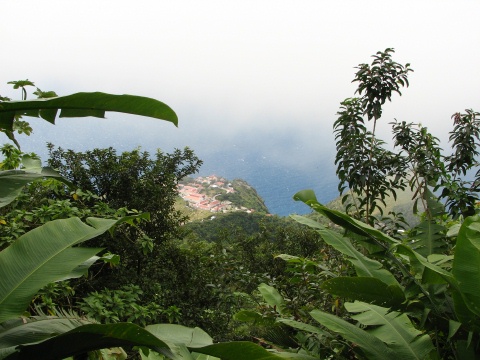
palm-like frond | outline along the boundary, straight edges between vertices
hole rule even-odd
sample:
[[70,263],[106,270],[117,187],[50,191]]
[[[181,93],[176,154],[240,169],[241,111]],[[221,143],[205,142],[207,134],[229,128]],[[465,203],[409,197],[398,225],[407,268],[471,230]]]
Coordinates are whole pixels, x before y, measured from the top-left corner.
[[64,333],[68,331],[83,325],[95,323],[97,321],[80,316],[73,312],[69,312],[65,310],[56,311],[55,316],[46,315],[40,311],[38,316],[17,318],[11,319],[0,324],[0,358],[3,358],[10,354],[14,353],[17,346],[27,344],[39,342]]
[[111,228],[118,221],[112,220],[105,220],[98,222],[93,226],[89,226],[77,218],[71,218],[53,221],[28,232],[0,253],[0,309],[0,322],[13,318],[24,312],[36,292],[48,283],[64,279],[68,275],[72,277],[78,277],[83,274],[76,270],[80,269],[79,265],[91,258],[102,249],[73,247],[72,246],[99,235]]
[[445,227],[432,220],[426,220],[422,222],[411,231],[412,236],[408,239],[411,243],[411,248],[423,256],[426,257],[432,254],[441,254],[445,251],[447,244],[445,233]]
[[434,348],[431,338],[425,334],[416,329],[406,314],[393,311],[390,312],[388,308],[378,306],[362,302],[345,303],[345,308],[352,313],[357,313],[351,317],[364,326],[373,326],[365,330],[370,334],[375,336],[387,345],[390,349],[394,351],[396,357],[400,359],[417,359],[415,360],[425,359]]

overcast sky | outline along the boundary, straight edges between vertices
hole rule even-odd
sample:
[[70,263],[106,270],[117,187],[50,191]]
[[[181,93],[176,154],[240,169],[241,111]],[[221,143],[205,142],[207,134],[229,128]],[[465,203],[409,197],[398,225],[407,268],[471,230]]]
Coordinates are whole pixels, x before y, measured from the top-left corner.
[[388,135],[388,123],[394,119],[419,122],[430,127],[436,136],[446,140],[452,113],[468,108],[480,109],[480,30],[479,26],[480,1],[476,0],[408,0],[270,1],[252,0],[99,1],[45,1],[1,0],[0,31],[2,38],[2,74],[0,94],[19,97],[6,86],[7,81],[29,78],[43,90],[55,90],[60,96],[79,91],[99,91],[150,96],[169,104],[179,115],[179,130],[170,124],[144,118],[109,115],[109,120],[100,123],[96,120],[60,120],[57,127],[35,122],[36,140],[21,140],[26,147],[39,141],[52,140],[58,145],[80,147],[89,136],[100,145],[141,144],[155,142],[160,147],[189,145],[203,152],[214,151],[239,141],[251,141],[253,146],[297,147],[312,146],[314,156],[333,152],[332,126],[340,101],[353,95],[355,87],[351,82],[357,64],[371,61],[371,55],[388,47],[396,48],[395,60],[402,63],[410,62],[415,72],[410,76],[411,85],[385,109],[381,131]]

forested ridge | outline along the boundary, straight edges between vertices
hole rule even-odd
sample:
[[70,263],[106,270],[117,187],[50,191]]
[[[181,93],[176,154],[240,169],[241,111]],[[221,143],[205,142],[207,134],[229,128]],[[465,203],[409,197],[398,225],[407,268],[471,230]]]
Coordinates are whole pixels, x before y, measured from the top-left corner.
[[[189,148],[151,154],[139,148],[122,152],[109,148],[78,152],[48,144],[49,156],[45,167],[35,154],[23,154],[16,134],[31,134],[27,115],[53,122],[59,117],[104,116],[106,110],[152,117],[177,124],[176,112],[160,101],[136,96],[85,92],[64,96],[39,90],[29,79],[8,83],[21,92],[21,101],[0,97],[0,129],[11,141],[1,147],[0,173],[0,358],[11,359],[254,359],[476,359],[480,350],[480,267],[480,241],[478,145],[480,138],[480,114],[470,109],[452,115],[451,152],[445,153],[435,137],[422,124],[396,120],[390,123],[394,143],[392,150],[375,132],[383,121],[383,105],[407,89],[412,66],[393,61],[394,50],[389,48],[356,67],[354,96],[342,101],[332,128],[337,150],[335,161],[340,198],[327,205],[319,203],[314,192],[307,189],[292,195],[292,201],[303,202],[311,215],[271,216],[255,190],[242,180],[218,181],[212,186],[197,187],[193,194],[212,209],[222,201],[251,210],[206,212],[196,218],[179,203],[181,188],[200,171],[202,160]],[[36,99],[27,99],[31,88]],[[466,174],[475,173],[472,180],[466,180]]]

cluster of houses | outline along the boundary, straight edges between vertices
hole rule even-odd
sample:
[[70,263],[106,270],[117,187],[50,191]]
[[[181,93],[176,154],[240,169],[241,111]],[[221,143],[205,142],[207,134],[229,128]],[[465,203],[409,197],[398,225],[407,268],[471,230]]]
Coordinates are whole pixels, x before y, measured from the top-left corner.
[[187,183],[182,183],[178,184],[178,190],[179,194],[188,204],[192,208],[214,212],[225,212],[239,210],[249,210],[245,208],[238,208],[229,201],[221,201],[216,199],[219,195],[231,193],[234,193],[235,191],[231,183],[228,183],[226,179],[213,175],[203,177],[198,177]]

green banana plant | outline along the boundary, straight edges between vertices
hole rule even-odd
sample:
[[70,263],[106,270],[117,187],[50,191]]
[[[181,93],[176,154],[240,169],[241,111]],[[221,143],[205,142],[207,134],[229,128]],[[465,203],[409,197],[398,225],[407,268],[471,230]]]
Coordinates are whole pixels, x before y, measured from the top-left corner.
[[[101,324],[88,324],[77,326],[73,321],[64,319],[51,319],[49,324],[45,319],[41,329],[29,325],[28,330],[38,331],[38,333],[30,336],[28,340],[32,342],[18,345],[18,341],[26,341],[28,334],[24,331],[15,337],[8,339],[9,348],[0,349],[0,358],[11,360],[23,360],[35,358],[40,360],[57,359],[69,357],[99,349],[122,346],[129,347],[136,346],[139,350],[142,359],[157,359],[190,360],[199,359],[248,360],[278,360],[284,358],[300,358],[290,353],[272,353],[253,343],[244,341],[221,343],[214,344],[210,336],[200,329],[171,324],[162,324],[150,325],[144,328],[131,323]],[[51,335],[48,339],[38,342],[31,341],[32,340]],[[0,345],[2,340],[2,331],[0,327]],[[51,336],[55,330],[57,336]]]
[[[78,244],[101,234],[124,221],[133,221],[131,217],[118,220],[88,219],[89,225],[76,218],[52,221],[25,234],[0,253],[0,321],[2,326],[7,322],[22,316],[36,292],[42,287],[51,282],[82,276],[91,264],[97,259],[94,255],[102,249],[73,247]],[[0,131],[4,131],[12,138],[14,120],[21,116],[31,116],[40,117],[54,124],[58,111],[60,117],[78,117],[87,116],[104,117],[105,111],[113,111],[146,116],[165,120],[177,125],[178,121],[177,116],[171,108],[157,100],[131,95],[110,95],[112,94],[96,93],[79,93],[67,96],[24,101],[1,101],[0,106]],[[41,161],[28,158],[23,159],[23,169],[0,172],[0,207],[10,204],[19,194],[25,185],[35,180],[50,177],[62,180],[58,173],[48,168],[41,168]],[[0,358],[4,357],[6,351],[13,349],[0,342]],[[17,334],[29,334],[28,326],[16,328]],[[60,332],[50,329],[50,337]],[[18,348],[14,348],[12,356],[18,353]],[[69,327],[64,327],[63,332],[67,331]],[[76,329],[83,329],[82,325]]]
[[[289,353],[272,353],[251,342],[235,342],[214,344],[210,337],[200,329],[191,329],[174,325],[155,325],[143,328],[131,323],[96,324],[75,315],[59,317],[22,317],[32,298],[39,289],[50,282],[81,276],[97,258],[95,254],[102,249],[84,248],[75,246],[113,228],[120,223],[134,221],[134,217],[130,216],[117,220],[89,218],[86,225],[78,217],[52,221],[25,234],[0,253],[0,359],[40,359],[65,358],[101,349],[122,346],[139,346],[142,358],[150,358],[148,352],[157,354],[160,358],[179,359],[270,360],[295,357]],[[177,125],[177,116],[168,106],[156,100],[130,95],[113,95],[101,93],[79,93],[68,96],[24,101],[0,101],[0,131],[5,132],[13,141],[13,122],[20,116],[36,116],[54,123],[59,109],[61,117],[104,116],[105,111],[114,111],[152,117],[169,121]],[[42,168],[38,161],[32,162],[25,158],[25,169],[0,172],[0,207],[11,204],[26,184],[32,181],[46,177],[60,178],[54,170]]]
[[52,282],[83,276],[87,267],[93,263],[91,259],[103,249],[74,247],[73,246],[102,234],[125,220],[97,219],[91,218],[86,220],[90,225],[85,224],[79,218],[68,218],[49,222],[25,234],[0,253],[0,276],[2,280],[0,284],[0,323],[23,314],[27,308],[31,300],[38,290]]
[[[294,199],[303,202],[346,231],[343,235],[338,231],[330,229],[306,217],[292,216],[298,222],[317,229],[324,241],[345,255],[352,264],[358,276],[350,277],[335,277],[324,282],[321,287],[330,293],[348,300],[344,305],[355,325],[350,322],[319,310],[311,311],[311,316],[332,332],[339,334],[354,345],[353,349],[359,349],[359,353],[370,359],[382,359],[391,355],[405,359],[427,359],[441,356],[451,350],[458,359],[467,358],[477,352],[480,342],[480,215],[465,218],[458,231],[453,256],[441,252],[444,248],[445,238],[440,238],[439,231],[428,228],[428,224],[420,225],[420,229],[402,241],[390,237],[371,227],[340,212],[330,209],[319,203],[311,190],[305,190],[295,194]],[[423,230],[425,235],[422,241],[417,241]],[[359,246],[364,247],[365,251],[358,251]],[[350,236],[356,240],[354,247]]]
[[358,353],[363,353],[369,359],[381,360],[389,357],[405,359],[424,359],[431,353],[434,348],[431,338],[427,335],[416,329],[407,315],[391,311],[387,308],[377,306],[361,302],[356,302],[352,303],[346,303],[345,306],[349,312],[360,314],[352,315],[352,319],[357,320],[360,325],[367,326],[371,326],[370,328],[362,329],[340,318],[315,309],[310,313],[313,318],[331,331],[338,333],[361,349]]
[[63,178],[54,170],[48,167],[42,167],[40,159],[34,159],[27,155],[22,156],[22,168],[20,169],[8,170],[0,171],[0,208],[5,206],[14,201],[16,197],[20,194],[24,186],[31,182],[46,178],[53,178],[63,182],[69,186],[71,185],[67,180]]
[[70,95],[57,97],[15,101],[6,101],[0,102],[0,129],[4,129],[9,131],[13,131],[13,123],[16,116],[22,116],[39,117],[51,123],[55,123],[59,109],[60,111],[59,117],[85,117],[90,116],[104,118],[106,111],[119,112],[150,117],[165,120],[170,122],[177,126],[178,124],[178,118],[174,111],[167,105],[157,100],[145,97],[130,95],[117,95],[98,92],[87,93],[83,92]]

